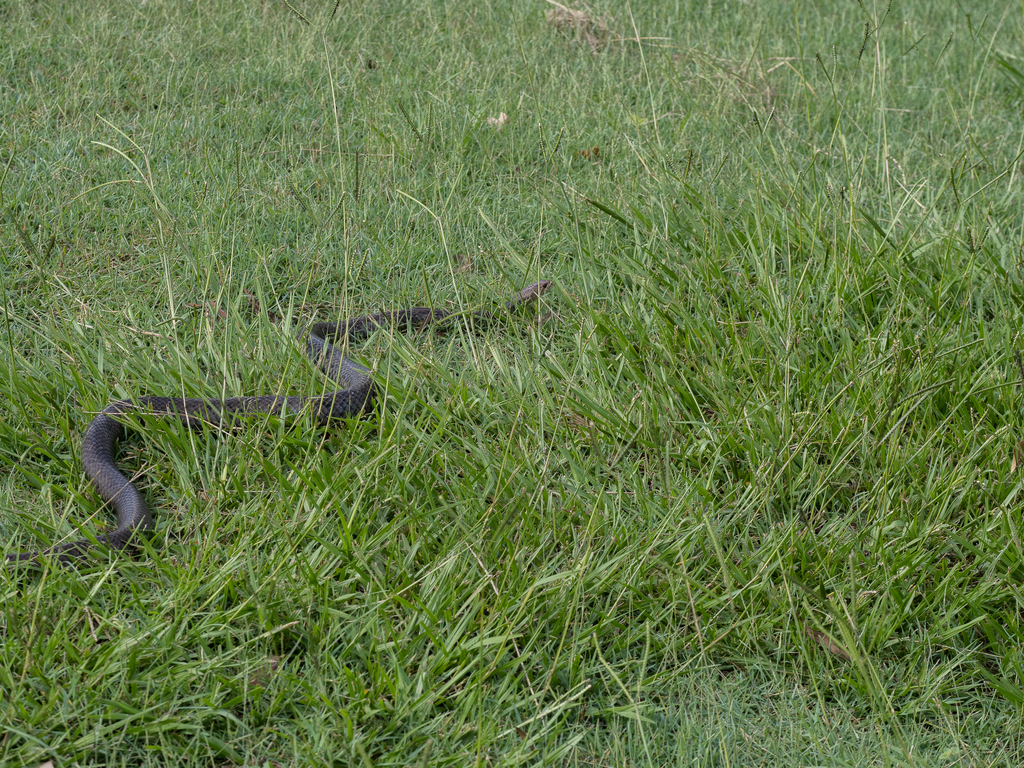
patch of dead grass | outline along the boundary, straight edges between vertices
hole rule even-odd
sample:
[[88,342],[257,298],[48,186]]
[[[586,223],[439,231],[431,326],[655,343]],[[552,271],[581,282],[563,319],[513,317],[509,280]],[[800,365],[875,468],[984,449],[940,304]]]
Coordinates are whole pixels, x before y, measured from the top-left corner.
[[588,44],[595,53],[617,38],[604,20],[594,15],[592,11],[585,5],[580,9],[572,9],[552,0],[546,0],[552,7],[545,14],[546,20],[557,30],[572,40]]

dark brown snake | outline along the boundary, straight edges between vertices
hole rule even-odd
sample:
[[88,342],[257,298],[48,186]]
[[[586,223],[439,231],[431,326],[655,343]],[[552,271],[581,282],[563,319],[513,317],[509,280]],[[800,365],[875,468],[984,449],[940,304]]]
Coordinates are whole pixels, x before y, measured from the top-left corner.
[[[150,396],[112,402],[92,420],[84,435],[81,452],[85,473],[98,493],[117,513],[117,527],[112,531],[95,537],[57,545],[44,550],[7,554],[6,563],[39,563],[48,557],[66,565],[80,561],[96,543],[118,551],[128,546],[137,532],[152,528],[152,517],[142,494],[118,469],[114,460],[116,445],[126,433],[126,427],[116,417],[134,413],[175,418],[193,430],[229,424],[237,415],[265,413],[294,413],[309,407],[318,424],[324,425],[333,419],[357,417],[372,408],[375,390],[370,371],[347,357],[330,343],[363,339],[380,327],[417,328],[446,319],[493,320],[491,312],[455,313],[447,310],[415,307],[375,314],[337,322],[314,324],[310,330],[306,353],[329,378],[345,388],[312,397],[267,395],[231,398],[219,401],[196,398],[177,398]],[[530,285],[505,304],[507,310],[534,299],[550,288],[552,282],[545,280]]]

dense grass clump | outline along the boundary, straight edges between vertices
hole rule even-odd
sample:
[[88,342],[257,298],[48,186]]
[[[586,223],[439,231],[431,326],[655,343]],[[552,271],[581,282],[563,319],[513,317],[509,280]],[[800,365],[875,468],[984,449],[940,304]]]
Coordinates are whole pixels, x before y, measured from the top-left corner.
[[135,554],[98,553],[89,568],[0,573],[0,763],[71,765],[1020,765],[1022,761],[1024,526],[1024,205],[1023,168],[1024,16],[995,2],[966,5],[745,2],[575,6],[398,2],[362,6],[318,3],[0,3],[0,303],[0,530],[8,552],[97,534],[111,522],[83,477],[77,450],[90,416],[115,397],[320,393],[326,386],[294,340],[310,322],[400,306],[491,307],[540,277],[556,282],[539,309],[477,332],[378,333],[350,353],[371,366],[386,395],[370,418],[319,430],[306,419],[262,418],[222,435],[144,419],[118,456],[156,511],[157,529]]

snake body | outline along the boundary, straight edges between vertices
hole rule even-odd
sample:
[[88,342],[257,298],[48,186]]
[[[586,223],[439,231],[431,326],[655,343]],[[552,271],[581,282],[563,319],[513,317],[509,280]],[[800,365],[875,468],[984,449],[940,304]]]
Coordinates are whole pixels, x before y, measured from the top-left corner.
[[[375,390],[370,370],[346,357],[332,342],[363,339],[380,327],[417,328],[447,319],[490,320],[495,316],[491,312],[456,313],[442,309],[412,308],[382,312],[342,321],[313,324],[309,333],[306,354],[330,378],[344,388],[312,397],[267,395],[231,398],[219,401],[196,398],[178,398],[150,396],[112,402],[92,420],[83,437],[81,452],[84,471],[101,498],[113,508],[117,516],[117,527],[108,533],[51,547],[45,550],[7,554],[6,563],[33,563],[50,556],[65,565],[81,561],[96,543],[116,550],[125,549],[137,532],[153,527],[152,517],[142,494],[117,467],[114,460],[116,446],[126,433],[126,427],[118,418],[135,413],[177,419],[191,429],[227,425],[236,417],[247,414],[294,412],[309,408],[319,425],[325,425],[333,419],[357,417],[373,407]],[[505,304],[507,310],[542,295],[552,284],[546,280],[530,285]]]

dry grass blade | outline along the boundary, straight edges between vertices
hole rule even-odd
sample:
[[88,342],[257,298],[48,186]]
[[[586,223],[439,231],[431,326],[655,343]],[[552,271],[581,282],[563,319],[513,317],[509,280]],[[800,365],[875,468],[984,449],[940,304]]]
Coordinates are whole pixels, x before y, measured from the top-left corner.
[[846,661],[850,661],[851,658],[847,651],[839,645],[827,634],[808,628],[806,630],[806,635],[812,639],[832,654]]

